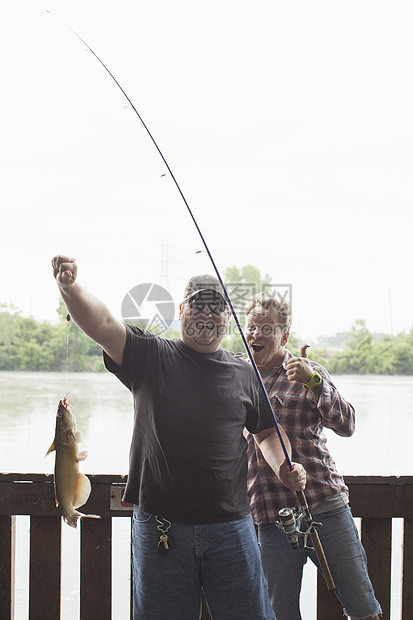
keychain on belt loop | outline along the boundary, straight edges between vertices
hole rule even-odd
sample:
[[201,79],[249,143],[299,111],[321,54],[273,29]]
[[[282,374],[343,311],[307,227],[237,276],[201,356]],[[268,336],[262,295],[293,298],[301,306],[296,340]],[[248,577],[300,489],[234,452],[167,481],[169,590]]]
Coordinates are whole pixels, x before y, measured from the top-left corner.
[[171,546],[170,538],[167,534],[172,525],[170,521],[165,518],[159,519],[155,514],[155,518],[158,524],[157,529],[161,532],[160,539],[157,546],[157,552],[161,555],[165,555]]

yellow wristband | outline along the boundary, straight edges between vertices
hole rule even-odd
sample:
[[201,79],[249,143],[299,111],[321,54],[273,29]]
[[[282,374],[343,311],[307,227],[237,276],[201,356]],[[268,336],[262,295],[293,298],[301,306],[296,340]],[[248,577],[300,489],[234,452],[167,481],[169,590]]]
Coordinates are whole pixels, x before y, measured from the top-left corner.
[[321,385],[322,381],[322,379],[321,375],[317,372],[316,372],[311,375],[311,376],[309,380],[305,385],[304,383],[304,387],[308,389],[312,389],[317,386]]

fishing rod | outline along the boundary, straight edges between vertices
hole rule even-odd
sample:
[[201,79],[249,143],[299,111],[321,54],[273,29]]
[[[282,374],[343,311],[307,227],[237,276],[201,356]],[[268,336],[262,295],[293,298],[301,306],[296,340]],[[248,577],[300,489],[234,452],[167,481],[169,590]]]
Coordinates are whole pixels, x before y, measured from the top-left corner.
[[[32,0],[28,1],[38,7],[58,21],[70,31],[92,54],[111,78],[124,96],[137,116],[159,154],[169,173],[183,201],[195,227],[222,288],[233,317],[242,339],[244,346],[268,406],[287,464],[289,471],[293,469],[292,463],[263,382],[247,341],[229,294],[203,234],[176,178],[164,155],[145,122],[132,101],[108,67],[83,38],[69,25],[50,11]],[[296,491],[297,497],[301,507],[300,516],[291,509],[282,509],[289,511],[287,520],[281,515],[280,529],[290,536],[291,544],[300,532],[300,524],[303,519],[307,525],[307,530],[304,534],[310,536],[319,561],[329,590],[334,590],[335,587],[316,528],[316,524],[313,522],[304,491]]]

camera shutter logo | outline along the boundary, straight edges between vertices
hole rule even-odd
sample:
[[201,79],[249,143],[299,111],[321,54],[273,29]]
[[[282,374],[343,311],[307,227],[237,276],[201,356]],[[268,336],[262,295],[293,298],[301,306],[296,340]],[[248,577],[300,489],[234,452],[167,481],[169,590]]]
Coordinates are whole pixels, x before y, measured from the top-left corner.
[[166,289],[159,285],[151,283],[144,283],[136,286],[129,290],[122,301],[121,310],[122,319],[125,323],[149,330],[157,334],[164,332],[171,324],[175,315],[175,305],[170,294]]

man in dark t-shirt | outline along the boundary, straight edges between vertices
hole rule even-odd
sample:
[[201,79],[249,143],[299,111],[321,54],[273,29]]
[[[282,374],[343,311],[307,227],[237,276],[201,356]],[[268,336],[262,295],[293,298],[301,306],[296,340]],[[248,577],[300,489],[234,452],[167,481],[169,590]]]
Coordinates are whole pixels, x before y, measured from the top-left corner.
[[[202,588],[213,620],[274,619],[262,570],[256,537],[250,514],[246,486],[247,466],[244,427],[253,434],[264,456],[283,484],[294,490],[302,490],[305,485],[305,471],[297,463],[289,473],[269,409],[250,364],[219,347],[227,330],[230,316],[225,294],[216,278],[210,275],[196,276],[188,282],[180,308],[181,338],[168,340],[122,323],[112,315],[106,306],[78,284],[76,262],[68,256],[55,256],[52,264],[61,295],[74,322],[103,349],[105,364],[134,395],[135,418],[130,453],[129,473],[125,499],[134,504],[132,539],[135,620],[194,620],[200,616]],[[290,451],[289,439],[284,435],[285,443]]]

